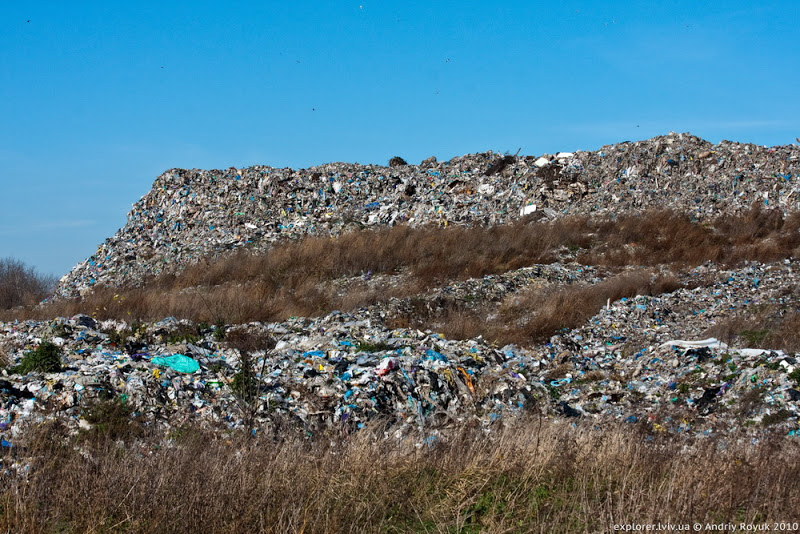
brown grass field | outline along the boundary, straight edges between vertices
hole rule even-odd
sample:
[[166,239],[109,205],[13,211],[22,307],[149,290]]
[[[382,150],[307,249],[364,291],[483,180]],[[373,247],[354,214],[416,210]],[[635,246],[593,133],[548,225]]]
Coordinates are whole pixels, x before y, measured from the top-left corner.
[[45,427],[29,439],[25,453],[36,458],[28,476],[5,477],[0,504],[0,528],[8,532],[508,532],[611,532],[614,524],[649,523],[755,523],[798,520],[800,500],[800,442],[777,436],[754,443],[713,438],[699,439],[650,436],[637,427],[597,427],[538,419],[535,415],[489,433],[468,427],[434,439],[385,439],[377,424],[353,435],[309,437],[287,428],[275,435],[252,438],[214,433],[187,427],[162,435],[142,436],[145,431],[132,426],[73,438],[62,436],[57,428]]

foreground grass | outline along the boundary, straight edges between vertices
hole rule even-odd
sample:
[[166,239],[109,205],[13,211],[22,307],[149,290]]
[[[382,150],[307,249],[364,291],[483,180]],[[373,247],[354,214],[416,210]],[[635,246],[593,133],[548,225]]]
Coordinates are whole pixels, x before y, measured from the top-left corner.
[[34,460],[27,476],[4,476],[0,506],[0,529],[11,532],[607,532],[616,524],[632,523],[755,522],[792,520],[800,506],[800,444],[793,438],[773,437],[754,444],[716,439],[662,441],[632,427],[603,429],[532,419],[486,434],[480,429],[464,429],[446,438],[429,439],[420,447],[414,441],[377,438],[364,431],[355,435],[312,439],[286,430],[279,437],[221,437],[190,427],[165,437],[131,438],[127,444],[98,436],[91,439],[65,438],[51,428],[31,438],[23,453]]

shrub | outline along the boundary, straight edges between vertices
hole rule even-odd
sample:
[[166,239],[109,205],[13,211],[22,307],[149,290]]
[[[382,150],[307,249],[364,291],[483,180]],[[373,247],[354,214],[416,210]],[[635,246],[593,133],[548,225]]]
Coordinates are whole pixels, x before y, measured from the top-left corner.
[[83,435],[87,440],[98,439],[123,440],[141,437],[143,433],[139,418],[135,417],[131,408],[121,396],[117,398],[98,400],[85,408],[81,414],[93,427]]
[[800,388],[800,367],[798,367],[788,375],[788,378],[794,381],[796,386]]
[[32,372],[56,372],[60,371],[62,367],[61,360],[61,352],[60,348],[51,342],[45,341],[38,346],[34,351],[27,352],[23,357],[19,364],[11,370],[12,373],[25,374]]
[[180,325],[176,331],[163,335],[164,342],[169,344],[186,343],[196,343],[201,340],[202,332],[200,325]]
[[213,337],[215,341],[220,342],[224,340],[226,336],[226,326],[224,320],[218,319],[213,327]]
[[252,368],[251,358],[244,356],[242,367],[234,376],[230,386],[233,393],[239,398],[248,403],[253,403],[258,392],[259,384],[258,380]]
[[234,395],[237,405],[241,411],[249,434],[253,427],[253,422],[259,407],[259,400],[258,396],[261,385],[259,376],[263,376],[264,366],[267,360],[265,355],[259,374],[254,368],[256,362],[253,353],[262,350],[271,351],[276,345],[276,340],[269,334],[265,332],[254,332],[240,328],[229,331],[226,337],[229,347],[238,349],[240,353],[240,369],[234,376],[230,386],[231,390]]

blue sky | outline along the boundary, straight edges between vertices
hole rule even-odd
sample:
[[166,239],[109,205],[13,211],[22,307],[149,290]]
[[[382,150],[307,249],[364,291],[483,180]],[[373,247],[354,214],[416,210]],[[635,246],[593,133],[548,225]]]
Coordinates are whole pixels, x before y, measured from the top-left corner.
[[431,155],[443,158],[489,150],[538,154],[563,150],[596,149],[606,143],[642,139],[675,131],[688,131],[714,142],[724,139],[770,145],[793,143],[800,134],[800,43],[796,29],[800,11],[797,2],[705,2],[691,1],[627,2],[437,1],[203,2],[49,2],[1,0],[0,17],[0,257],[15,257],[45,273],[60,275],[94,252],[97,245],[123,225],[130,205],[147,192],[154,178],[169,167],[220,168],[258,164],[299,168],[334,161],[384,164],[397,154],[414,164]]

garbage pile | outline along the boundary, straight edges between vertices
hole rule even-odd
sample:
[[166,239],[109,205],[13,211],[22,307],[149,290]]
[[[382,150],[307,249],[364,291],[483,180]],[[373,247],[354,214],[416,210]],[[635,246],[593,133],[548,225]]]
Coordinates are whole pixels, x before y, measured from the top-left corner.
[[[723,326],[733,319],[772,313],[782,317],[800,312],[795,284],[797,260],[725,268],[709,263],[680,275],[685,287],[669,293],[610,301],[581,327],[561,330],[544,343],[501,346],[483,338],[452,340],[436,332],[434,325],[399,324],[397,317],[432,316],[453,303],[481,313],[531,287],[598,284],[613,274],[612,270],[558,262],[452,283],[409,298],[388,298],[356,311],[266,324],[208,325],[170,317],[149,325],[99,320],[83,315],[44,322],[0,323],[0,439],[9,444],[29,425],[56,418],[75,432],[93,427],[89,411],[97,402],[114,401],[148,424],[173,428],[192,422],[212,428],[260,431],[287,420],[311,433],[355,430],[378,420],[395,436],[457,424],[496,425],[530,412],[598,425],[608,422],[637,424],[652,432],[694,435],[777,432],[800,436],[800,363],[797,355],[759,347],[771,326],[729,336]],[[593,151],[517,157],[490,152],[412,165],[394,157],[388,167],[337,163],[299,170],[258,167],[209,171],[172,169],[157,178],[151,191],[133,206],[125,226],[60,281],[58,295],[71,298],[98,285],[137,284],[152,275],[240,247],[264,250],[280,239],[336,234],[357,228],[399,224],[496,225],[524,217],[555,218],[571,214],[614,214],[664,207],[691,214],[698,220],[749,209],[756,202],[788,212],[799,210],[800,146],[765,147],[724,141],[716,146],[688,134],[671,134],[643,141],[618,143]],[[403,273],[365,280],[375,288],[389,288]],[[348,280],[331,280],[347,292]]]
[[[758,431],[779,426],[792,435],[800,435],[800,362],[797,355],[777,350],[747,348],[743,343],[762,340],[774,326],[767,318],[800,312],[796,282],[797,260],[768,264],[752,263],[737,269],[723,269],[711,262],[680,275],[684,288],[657,296],[642,295],[610,302],[583,326],[554,335],[545,343],[533,344],[526,353],[538,364],[535,382],[548,390],[552,412],[563,416],[640,423],[657,431],[715,433],[749,426]],[[589,266],[552,264],[469,280],[431,290],[419,298],[413,311],[419,314],[446,302],[484,303],[502,300],[530,287],[598,284],[608,275]],[[407,314],[409,299],[390,299],[373,307],[371,317],[378,318]],[[732,332],[720,327],[736,319],[742,322]],[[732,339],[720,340],[709,336],[716,329]]]
[[[86,409],[99,399],[115,399],[149,424],[176,427],[192,422],[213,428],[264,430],[279,419],[302,426],[307,432],[350,431],[380,420],[392,435],[403,436],[413,430],[431,431],[454,424],[479,424],[488,428],[528,412],[592,423],[623,422],[642,425],[650,431],[704,435],[737,431],[800,434],[800,365],[796,356],[779,351],[736,347],[706,334],[708,329],[731,317],[769,306],[797,312],[794,282],[798,262],[788,261],[723,271],[706,264],[686,276],[704,280],[698,287],[656,296],[639,296],[610,303],[581,327],[553,336],[548,342],[524,348],[513,345],[496,346],[484,339],[450,340],[433,331],[386,327],[383,321],[399,303],[391,299],[354,314],[335,312],[320,318],[293,318],[282,323],[210,326],[171,318],[143,326],[114,321],[99,322],[83,315],[46,322],[0,323],[0,348],[7,362],[0,384],[0,438],[9,443],[30,424],[58,418],[74,431],[91,428]],[[497,298],[536,283],[597,283],[603,275],[583,266],[555,264],[461,282],[448,290],[459,294],[486,291],[485,299]],[[22,362],[47,340],[61,350],[61,370],[20,372]],[[249,397],[242,385],[252,383]]]
[[505,156],[490,152],[467,155],[440,162],[430,157],[418,165],[408,165],[399,157],[389,166],[332,163],[299,170],[255,166],[244,169],[208,170],[171,169],[156,179],[150,192],[133,205],[125,226],[99,246],[98,251],[62,278],[56,294],[63,297],[75,296],[99,284],[111,285],[136,284],[148,276],[185,265],[203,257],[241,247],[264,249],[279,239],[313,235],[334,235],[350,229],[383,225],[470,224],[490,225],[504,223],[529,215],[554,218],[566,214],[611,213],[668,207],[693,214],[700,219],[749,208],[755,201],[790,212],[800,208],[798,189],[800,170],[800,146],[765,147],[724,141],[716,146],[689,134],[672,133],[643,141],[618,143],[591,152],[577,151],[538,156]]
[[[535,353],[560,367],[550,384],[557,392],[561,403],[575,415],[601,414],[630,422],[644,422],[659,431],[712,433],[716,431],[750,427],[761,429],[777,425],[792,435],[800,435],[800,359],[783,351],[729,346],[725,341],[706,336],[708,331],[732,318],[747,317],[768,309],[780,315],[799,311],[795,282],[798,262],[787,260],[776,264],[752,264],[736,270],[721,270],[712,265],[697,267],[688,276],[699,278],[712,277],[717,282],[692,289],[682,289],[658,296],[640,296],[611,303],[584,326],[554,337]],[[766,334],[770,325],[762,324],[764,330],[744,331],[753,342]]]
[[[544,394],[544,388],[528,380],[516,364],[527,360],[526,354],[493,348],[479,340],[460,342],[447,340],[434,333],[408,330],[388,330],[352,315],[336,312],[319,319],[294,319],[285,323],[200,327],[171,317],[150,325],[137,325],[135,335],[128,325],[111,321],[100,323],[85,315],[44,323],[0,324],[0,336],[10,359],[19,362],[46,338],[61,348],[63,364],[61,371],[18,373],[12,365],[5,370],[0,386],[2,399],[0,435],[9,442],[29,424],[56,417],[75,431],[92,427],[86,418],[87,408],[101,399],[116,399],[151,424],[175,427],[191,422],[215,428],[233,429],[246,427],[249,407],[255,411],[257,430],[278,418],[295,422],[311,433],[332,428],[355,429],[378,417],[401,435],[411,428],[437,428],[451,422],[468,419],[493,420],[507,413],[519,412]],[[246,354],[228,346],[217,329],[274,342]],[[242,390],[242,365],[249,360],[256,394],[249,400]]]

